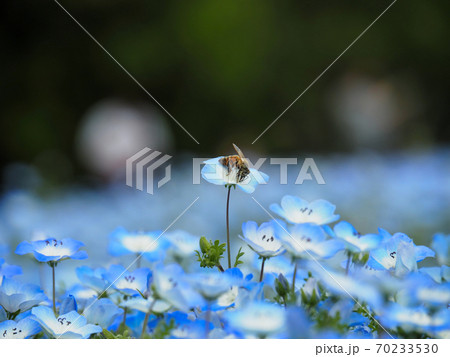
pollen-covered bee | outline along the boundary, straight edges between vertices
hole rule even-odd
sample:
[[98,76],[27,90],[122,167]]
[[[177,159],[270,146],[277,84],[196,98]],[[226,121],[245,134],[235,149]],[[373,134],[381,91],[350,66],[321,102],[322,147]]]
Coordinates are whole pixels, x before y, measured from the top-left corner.
[[234,144],[233,145],[238,155],[232,155],[224,157],[219,160],[219,163],[226,167],[228,172],[228,175],[234,171],[236,171],[236,182],[241,183],[250,173],[248,160],[245,157],[241,150]]

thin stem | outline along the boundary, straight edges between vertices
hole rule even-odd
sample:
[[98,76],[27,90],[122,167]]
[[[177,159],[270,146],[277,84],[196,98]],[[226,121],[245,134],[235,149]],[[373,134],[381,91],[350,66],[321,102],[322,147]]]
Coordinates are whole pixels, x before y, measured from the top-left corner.
[[298,266],[297,262],[295,262],[293,275],[292,286],[292,292],[295,292],[295,285],[297,272]]
[[53,291],[52,289],[53,305],[53,311],[56,316],[56,301],[55,294],[56,296],[55,289],[55,265],[54,263],[51,265],[52,269],[52,283]]
[[122,322],[123,326],[126,326],[127,310],[127,307],[125,307],[124,310],[123,318]]
[[156,303],[156,301],[158,300],[154,299],[150,306],[148,311],[145,316],[143,324],[142,331],[140,336],[141,340],[144,336],[145,335],[148,323],[149,317],[151,313],[153,308]]
[[220,263],[216,265],[216,266],[220,272],[224,272],[225,271],[221,264]]
[[264,270],[264,268],[266,257],[262,257],[262,262],[261,266],[260,279],[259,281],[262,282],[263,278]]
[[346,275],[348,275],[349,271],[350,264],[351,260],[351,253],[352,252],[348,251],[348,258],[346,266]]
[[226,207],[226,218],[227,238],[227,246],[228,264],[228,268],[231,268],[231,250],[230,243],[229,224],[229,204],[230,198],[231,186],[228,186],[227,202]]

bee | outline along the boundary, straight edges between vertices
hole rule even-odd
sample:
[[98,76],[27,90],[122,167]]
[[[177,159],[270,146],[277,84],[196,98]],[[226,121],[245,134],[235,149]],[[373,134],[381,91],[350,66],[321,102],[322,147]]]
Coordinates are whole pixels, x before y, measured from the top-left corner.
[[229,175],[233,170],[237,170],[236,175],[236,181],[239,183],[243,181],[250,173],[248,160],[245,157],[242,151],[234,144],[232,144],[238,155],[232,155],[221,158],[219,161],[227,170]]

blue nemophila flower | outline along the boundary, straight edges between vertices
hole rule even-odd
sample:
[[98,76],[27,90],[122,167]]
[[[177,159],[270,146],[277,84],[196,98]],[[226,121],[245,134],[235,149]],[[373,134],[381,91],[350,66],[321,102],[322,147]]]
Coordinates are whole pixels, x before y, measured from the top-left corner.
[[224,316],[231,328],[242,333],[247,337],[255,336],[262,338],[269,337],[281,332],[285,327],[286,317],[285,310],[278,305],[264,302],[252,302],[238,310],[232,311],[227,311]]
[[349,334],[348,332],[347,338],[354,339],[370,339],[377,338],[377,331],[373,331],[371,327],[369,327],[368,323],[364,324],[360,324],[355,326],[351,328]]
[[155,297],[149,296],[145,298],[140,295],[131,297],[120,305],[124,307],[134,309],[142,312],[147,313],[151,311],[157,313],[164,313],[168,311],[172,306],[171,304],[164,300],[158,299],[153,298]]
[[30,242],[25,241],[19,244],[15,252],[16,254],[21,255],[32,253],[39,262],[58,262],[67,259],[72,259],[81,260],[87,258],[87,252],[78,250],[85,245],[82,242],[68,238],[60,240],[57,240],[53,238],[48,239]]
[[234,286],[236,285],[236,279],[231,275],[218,272],[211,272],[209,273],[200,273],[192,274],[187,277],[193,288],[203,296],[206,300],[211,301],[215,300],[230,290]]
[[93,290],[98,294],[102,293],[107,289],[109,285],[107,281],[105,280],[104,276],[107,271],[103,268],[99,268],[93,269],[87,266],[76,267],[76,274],[78,278],[83,285]]
[[308,266],[314,275],[318,277],[320,281],[329,291],[347,298],[352,296],[370,304],[374,308],[381,306],[382,298],[380,291],[378,290],[373,282],[373,277],[362,270],[359,271],[357,276],[349,276],[334,271],[329,267],[326,266],[322,268],[311,262]]
[[183,270],[178,264],[171,264],[170,265],[158,267],[154,272],[153,281],[153,285],[159,298],[167,302],[180,311],[187,312],[191,310],[195,307],[203,304],[204,301],[199,293],[193,289],[193,287],[189,283]]
[[295,226],[289,228],[288,232],[282,232],[281,237],[283,244],[291,255],[295,258],[301,258],[310,259],[313,257],[317,259],[327,259],[332,257],[340,250],[344,249],[344,244],[336,239],[327,240],[324,230],[319,225],[308,223],[293,225]]
[[4,259],[0,258],[0,284],[2,281],[3,277],[11,278],[17,275],[21,275],[22,273],[22,268],[19,266],[12,265],[6,264]]
[[202,177],[207,181],[216,185],[236,185],[247,193],[252,193],[255,191],[257,184],[266,184],[270,178],[266,174],[253,168],[250,168],[245,164],[247,170],[240,170],[238,166],[231,164],[225,166],[223,162],[224,158],[223,156],[207,160],[203,163],[205,164],[201,171]]
[[327,224],[338,220],[341,216],[334,214],[336,206],[325,200],[321,199],[309,202],[298,197],[289,195],[285,195],[281,201],[281,206],[275,203],[269,206],[271,210],[285,219],[289,222],[294,224],[305,223],[314,223],[320,225]]
[[198,249],[199,237],[182,230],[178,230],[174,231],[165,233],[165,237],[170,244],[169,251],[175,259],[181,259],[191,257],[195,255],[195,250]]
[[286,329],[285,327],[286,338],[294,339],[307,338],[311,338],[313,330],[311,325],[313,324],[309,319],[305,311],[301,307],[295,306],[288,306],[286,309]]
[[383,239],[380,235],[376,234],[371,234],[361,235],[349,222],[343,221],[335,225],[334,232],[337,238],[344,242],[346,249],[354,253],[365,252],[372,250],[378,247]]
[[78,306],[80,310],[83,310],[86,305],[86,302],[93,297],[97,297],[98,296],[98,292],[88,287],[84,286],[80,284],[76,284],[66,291],[66,296],[71,295],[75,298]]
[[25,284],[13,279],[4,278],[0,288],[0,305],[10,314],[16,313],[19,311],[24,312],[46,300],[46,296],[40,288],[39,286],[32,284]]
[[440,331],[450,328],[450,311],[446,308],[440,310],[434,313],[430,313],[428,310],[421,306],[419,307],[406,307],[393,302],[391,305],[381,311],[379,315],[381,320],[381,324],[387,328],[395,328],[400,327],[407,332],[414,330],[433,334]]
[[0,323],[0,339],[26,339],[36,334],[40,331],[40,327],[38,323],[29,317],[27,317],[17,322],[12,320],[7,320]]
[[87,303],[86,308],[83,312],[83,314],[89,324],[98,325],[104,329],[107,329],[114,321],[118,316],[123,316],[124,310],[116,306],[110,299],[104,298],[99,299],[91,298]]
[[68,295],[67,297],[62,300],[60,307],[59,312],[61,315],[72,311],[77,311],[77,303],[75,297],[72,295]]
[[411,271],[417,271],[417,263],[428,257],[432,257],[436,254],[431,249],[425,246],[416,246],[411,238],[402,233],[397,233],[392,236],[385,231],[382,231],[384,238],[382,243],[379,248],[371,251],[368,266],[373,269],[378,270],[386,270],[395,271],[395,274],[399,276],[403,275]]
[[433,305],[439,306],[446,305],[448,306],[450,303],[450,282],[448,283],[436,284],[432,284],[419,286],[414,289],[414,293],[416,297],[419,301]]
[[400,291],[395,301],[411,305],[412,304],[425,304],[429,306],[446,306],[450,304],[450,282],[442,283],[436,283],[430,276],[418,273],[410,273],[403,282],[405,288]]
[[81,338],[85,339],[90,337],[92,334],[101,332],[102,328],[99,326],[88,324],[86,318],[74,311],[56,317],[50,308],[43,306],[39,306],[32,309],[32,318],[38,322],[44,331],[49,337],[58,338]]
[[239,294],[243,291],[248,291],[252,289],[257,283],[251,281],[254,275],[250,274],[244,277],[242,271],[238,268],[232,268],[227,270],[222,274],[229,275],[233,285],[231,286],[229,290],[220,296],[217,300],[217,302],[210,306],[211,310],[216,311],[225,309],[235,305],[235,302]]
[[439,264],[446,265],[450,264],[450,235],[445,235],[441,233],[437,233],[439,234],[434,235],[433,239],[432,244],[431,246],[436,253]]
[[440,267],[423,267],[419,269],[419,273],[420,272],[429,276],[435,281],[439,283],[443,282],[444,281],[450,282],[450,267],[444,265]]
[[146,290],[148,281],[152,274],[149,268],[139,268],[131,272],[126,270],[123,266],[119,265],[111,265],[107,272],[105,272],[104,277],[115,289],[127,295],[135,295]]
[[284,252],[284,248],[279,238],[281,228],[277,222],[273,221],[263,223],[258,227],[257,222],[249,221],[242,224],[243,237],[239,236],[249,247],[261,257],[268,258],[282,254]]
[[111,233],[110,238],[109,251],[112,256],[120,256],[130,254],[143,255],[148,261],[156,261],[161,260],[164,253],[164,250],[167,245],[167,241],[162,236],[162,231],[145,232],[141,231],[130,232],[123,228],[121,226]]
[[209,324],[209,329],[213,329],[213,330],[209,337],[212,338],[216,338],[215,334],[218,329],[214,329],[214,327],[213,323],[203,320],[198,319],[194,321],[187,321],[181,324],[177,324],[176,328],[171,331],[171,338],[180,339],[200,339],[205,337],[205,332],[206,324]]

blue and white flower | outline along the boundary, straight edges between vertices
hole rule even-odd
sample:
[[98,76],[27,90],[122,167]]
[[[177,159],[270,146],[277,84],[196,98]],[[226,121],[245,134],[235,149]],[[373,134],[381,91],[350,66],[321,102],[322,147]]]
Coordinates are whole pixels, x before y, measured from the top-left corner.
[[76,267],[76,274],[78,278],[83,285],[93,290],[98,294],[105,292],[109,285],[107,281],[106,281],[104,277],[107,271],[103,268],[99,268],[93,269],[87,266]]
[[264,302],[253,302],[236,311],[227,311],[224,315],[230,326],[233,329],[244,334],[244,336],[249,337],[253,336],[263,338],[269,337],[280,333],[285,327],[286,318],[284,309],[278,305]]
[[381,324],[387,328],[395,328],[400,327],[406,331],[417,330],[433,334],[439,331],[450,328],[450,310],[445,308],[432,314],[423,307],[407,307],[394,303],[393,303],[380,313]]
[[18,311],[23,312],[28,310],[34,306],[38,305],[47,299],[45,295],[38,285],[30,284],[25,284],[13,279],[4,278],[0,288],[0,304],[9,314],[17,313]]
[[411,238],[402,233],[397,233],[390,237],[385,237],[380,247],[372,251],[371,251],[368,263],[369,267],[376,270],[384,270],[395,271],[396,276],[402,276],[409,272],[417,270],[417,263],[428,257],[432,257],[436,254],[431,249],[425,246],[416,246]]
[[12,265],[6,264],[4,259],[0,258],[0,284],[1,284],[3,277],[10,278],[22,274],[22,268],[19,266]]
[[202,305],[204,301],[200,294],[196,291],[193,288],[189,283],[183,270],[178,264],[171,264],[155,269],[153,280],[153,285],[159,298],[167,302],[177,309],[184,312],[188,312],[197,306]]
[[204,166],[201,171],[202,177],[207,181],[216,185],[236,185],[247,193],[252,193],[255,191],[257,184],[266,184],[270,178],[266,174],[253,168],[249,168],[249,174],[243,177],[238,174],[238,170],[235,166],[230,170],[219,162],[225,157],[222,156],[204,161]]
[[48,238],[48,239],[30,242],[25,241],[19,244],[15,252],[16,254],[21,255],[32,253],[38,262],[59,262],[63,260],[70,259],[80,260],[88,258],[87,252],[78,250],[85,245],[81,242],[70,238],[59,240],[52,238]]
[[287,220],[289,222],[294,224],[307,223],[313,223],[320,225],[328,224],[338,220],[341,216],[334,214],[336,206],[325,200],[321,199],[309,202],[298,197],[289,195],[285,195],[281,201],[281,206],[275,203],[275,204],[270,205],[270,209],[275,213]]
[[88,287],[84,286],[80,284],[75,284],[67,290],[66,295],[66,296],[71,295],[76,299],[77,305],[80,310],[83,310],[86,305],[86,302],[90,299],[98,296],[98,292]]
[[376,234],[371,234],[361,235],[349,222],[343,221],[335,225],[334,230],[337,239],[341,240],[345,244],[345,248],[350,251],[354,253],[365,252],[372,250],[378,247],[383,239],[380,235]]
[[74,311],[56,317],[51,309],[45,306],[39,306],[32,309],[32,318],[38,322],[43,330],[49,337],[66,339],[67,338],[80,338],[84,339],[88,338],[93,334],[102,332],[102,327],[96,325],[88,324],[86,318]]
[[450,282],[440,283],[436,283],[430,276],[418,273],[412,273],[407,276],[403,282],[405,288],[401,290],[397,296],[396,301],[404,304],[413,305],[421,305],[438,307],[442,306],[446,306],[450,304]]
[[218,299],[222,295],[228,292],[232,287],[236,285],[236,280],[233,276],[229,274],[225,274],[218,272],[213,272],[209,273],[200,273],[192,274],[187,277],[188,280],[191,284],[194,289],[203,296],[206,300],[211,301]]
[[285,250],[279,238],[281,228],[276,221],[272,221],[263,223],[258,227],[257,222],[249,221],[242,224],[243,237],[239,236],[249,247],[261,257],[268,258],[282,254]]
[[423,267],[419,269],[419,273],[420,272],[429,276],[436,282],[439,283],[444,282],[442,281],[450,282],[450,267],[444,265],[440,267]]
[[59,312],[61,315],[72,311],[77,311],[77,309],[78,309],[76,300],[74,296],[69,294],[69,295],[62,300],[60,307]]
[[126,295],[136,295],[140,292],[146,291],[148,282],[152,275],[150,269],[146,268],[139,268],[131,272],[127,270],[121,265],[111,265],[107,272],[104,275],[105,280],[115,289]]
[[352,297],[352,296],[371,305],[372,307],[377,308],[381,306],[383,300],[380,292],[374,283],[373,276],[367,275],[363,270],[359,271],[358,278],[356,280],[354,276],[348,276],[338,272],[333,271],[330,267],[324,266],[320,267],[313,262],[308,264],[309,268],[326,289],[345,298]]
[[26,339],[36,334],[41,330],[39,324],[35,321],[29,317],[27,317],[17,322],[12,320],[7,320],[0,323],[0,339]]
[[141,231],[130,232],[123,228],[119,227],[111,233],[110,238],[109,251],[111,255],[116,256],[129,255],[127,254],[143,255],[148,261],[157,261],[162,259],[164,251],[167,246],[167,241],[162,236],[162,231],[145,232]]
[[122,306],[127,308],[134,309],[146,313],[153,312],[161,314],[166,312],[173,306],[165,300],[160,299],[156,299],[151,296],[145,298],[140,295],[131,297],[122,303]]
[[104,298],[99,299],[93,298],[88,301],[86,305],[86,309],[83,311],[83,315],[86,317],[87,323],[95,325],[99,325],[103,329],[107,329],[114,321],[118,316],[122,316],[125,311],[121,308],[117,307],[110,299]]
[[333,257],[336,253],[344,248],[344,244],[336,239],[327,240],[325,233],[321,226],[309,223],[305,223],[303,224],[298,224],[289,228],[288,232],[282,232],[280,237],[283,244],[292,256],[297,259],[301,258],[308,259],[327,259]]
[[168,251],[177,259],[181,259],[191,257],[195,255],[195,251],[198,247],[199,237],[182,230],[178,230],[174,231],[165,233],[165,238],[170,244]]

